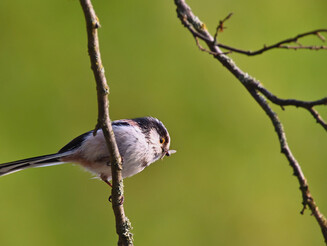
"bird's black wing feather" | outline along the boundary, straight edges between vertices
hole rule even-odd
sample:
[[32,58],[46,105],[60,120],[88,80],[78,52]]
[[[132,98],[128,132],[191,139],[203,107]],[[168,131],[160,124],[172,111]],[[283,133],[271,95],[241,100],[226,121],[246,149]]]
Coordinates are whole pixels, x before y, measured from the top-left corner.
[[62,153],[73,150],[80,147],[88,135],[93,134],[93,131],[89,131],[77,137],[71,141],[66,145],[62,148],[60,149],[58,153]]

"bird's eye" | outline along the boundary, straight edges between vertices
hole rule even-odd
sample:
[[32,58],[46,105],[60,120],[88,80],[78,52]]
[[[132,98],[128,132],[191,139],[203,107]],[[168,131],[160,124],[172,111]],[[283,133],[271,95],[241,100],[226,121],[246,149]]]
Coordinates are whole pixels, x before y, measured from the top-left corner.
[[165,138],[163,137],[160,138],[160,142],[162,145],[165,141]]

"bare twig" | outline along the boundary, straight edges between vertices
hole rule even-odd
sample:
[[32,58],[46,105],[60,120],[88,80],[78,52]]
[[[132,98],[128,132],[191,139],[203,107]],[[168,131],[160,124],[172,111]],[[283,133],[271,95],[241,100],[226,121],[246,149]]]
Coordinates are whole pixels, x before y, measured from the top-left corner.
[[[227,54],[233,52],[242,54],[252,56],[258,55],[270,50],[278,48],[281,49],[291,49],[296,50],[300,49],[319,50],[327,50],[327,46],[322,45],[320,46],[304,46],[300,44],[294,46],[284,45],[287,43],[293,43],[291,42],[297,43],[298,39],[311,35],[315,35],[324,42],[325,39],[321,32],[327,32],[327,29],[319,29],[301,34],[300,34],[293,38],[290,38],[269,46],[264,45],[264,47],[258,50],[254,51],[248,51],[236,48],[217,42],[217,38],[221,25],[217,26],[215,34],[211,41],[207,36],[202,34],[202,31],[207,31],[205,26],[201,21],[201,24],[195,22],[193,23],[186,19],[185,15],[182,20],[182,24],[190,31],[195,38],[199,38],[204,41],[209,45],[208,43],[213,43],[209,46],[217,46],[224,49],[226,49],[230,52],[224,53]],[[232,12],[222,21],[219,22],[223,24],[227,20],[232,16]],[[201,25],[200,30],[199,28],[199,24]],[[202,49],[200,50],[208,52]],[[192,25],[195,24],[195,26]],[[198,28],[198,30],[195,29]]]
[[114,135],[109,115],[109,102],[108,97],[109,91],[109,87],[107,83],[101,59],[99,47],[98,35],[97,31],[100,26],[100,24],[92,5],[91,0],[79,0],[84,12],[86,22],[88,39],[88,52],[90,57],[91,65],[95,78],[97,91],[98,109],[98,118],[96,127],[94,133],[95,135],[97,130],[101,128],[103,132],[108,148],[112,172],[112,207],[115,215],[116,223],[116,231],[119,237],[118,245],[133,245],[132,239],[132,235],[130,231],[131,227],[129,220],[125,215],[123,204],[122,205],[123,193],[122,162]]
[[213,52],[202,47],[200,43],[199,44],[199,40],[196,36],[195,39],[195,40],[198,47],[201,51],[206,52],[213,55],[217,55],[217,54]]
[[316,30],[300,34],[292,38],[286,39],[272,45],[266,46],[266,45],[262,48],[258,50],[254,51],[246,51],[241,49],[235,48],[219,43],[217,45],[221,48],[238,53],[250,56],[253,56],[261,54],[272,49],[280,48],[285,49],[291,49],[295,50],[299,49],[320,50],[327,50],[327,46],[303,46],[300,44],[296,45],[298,46],[292,46],[286,45],[284,44],[293,43],[297,43],[299,39],[304,37],[309,36],[315,35],[323,41],[325,41],[325,40],[324,36],[320,33],[325,32],[327,32],[327,29],[320,29]]
[[[315,101],[303,101],[291,99],[280,99],[271,93],[258,81],[244,72],[227,56],[220,50],[221,45],[214,43],[215,39],[207,30],[202,22],[193,13],[184,0],[174,0],[177,7],[177,14],[183,25],[190,31],[194,38],[198,38],[204,41],[215,58],[233,74],[249,92],[268,116],[270,118],[278,137],[282,153],[284,154],[293,170],[293,173],[296,177],[299,183],[302,196],[303,209],[301,211],[302,214],[307,206],[309,207],[320,227],[326,243],[327,243],[327,220],[319,210],[310,192],[308,183],[300,166],[290,150],[282,124],[277,115],[271,108],[266,99],[280,106],[293,106],[302,107],[308,110],[318,122],[326,129],[326,124],[318,113],[313,108],[314,106],[321,105],[326,105],[327,98],[325,98]],[[282,41],[274,45],[266,47],[254,53],[260,54],[267,50],[277,47],[286,43],[294,42],[305,36],[312,35],[316,35],[321,38],[320,32],[326,32],[327,29],[321,29],[298,35],[296,37]],[[234,51],[233,49],[229,49],[230,51]]]
[[327,50],[327,46],[306,46],[300,45],[296,46],[286,45],[282,45],[277,48],[279,48],[283,49],[296,50],[300,49],[315,50]]
[[214,43],[216,43],[217,37],[219,32],[224,32],[222,31],[226,29],[226,26],[225,28],[224,24],[228,19],[230,19],[233,14],[234,13],[230,13],[230,14],[226,16],[223,20],[220,20],[218,25],[216,29],[216,31],[214,35]]
[[293,99],[282,99],[273,94],[265,88],[258,81],[256,88],[259,91],[272,102],[275,104],[281,106],[283,110],[285,105],[286,106],[293,106],[303,108],[309,111],[319,124],[327,131],[327,124],[319,114],[316,110],[313,109],[313,107],[321,105],[327,105],[327,97],[314,101],[305,101]]
[[327,131],[327,124],[319,114],[316,110],[311,107],[306,109],[312,114],[312,115],[316,120],[317,123],[323,126],[326,131]]

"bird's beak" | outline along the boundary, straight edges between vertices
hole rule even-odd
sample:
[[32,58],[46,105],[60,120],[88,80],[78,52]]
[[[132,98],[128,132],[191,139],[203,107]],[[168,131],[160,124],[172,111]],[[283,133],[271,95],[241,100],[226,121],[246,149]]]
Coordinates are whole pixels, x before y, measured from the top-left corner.
[[168,150],[165,155],[167,156],[171,156],[170,155],[175,153],[178,151],[174,150]]
[[176,153],[176,150],[167,150],[163,151],[163,153],[160,159],[162,159],[166,156],[170,156],[172,154]]

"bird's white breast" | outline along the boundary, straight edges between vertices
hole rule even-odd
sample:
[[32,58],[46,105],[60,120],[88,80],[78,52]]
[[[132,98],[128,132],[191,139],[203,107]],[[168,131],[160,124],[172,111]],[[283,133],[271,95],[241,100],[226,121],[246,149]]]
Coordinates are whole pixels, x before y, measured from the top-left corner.
[[[152,162],[152,152],[150,147],[144,136],[144,135],[138,127],[129,125],[125,126],[117,126],[113,125],[113,129],[118,147],[123,161],[123,178],[131,176],[141,171]],[[91,134],[86,138],[80,149],[80,153],[87,162],[81,164],[92,172],[98,175],[105,175],[110,181],[111,177],[111,168],[109,164],[109,153],[103,134],[102,130],[98,130],[96,137]]]

